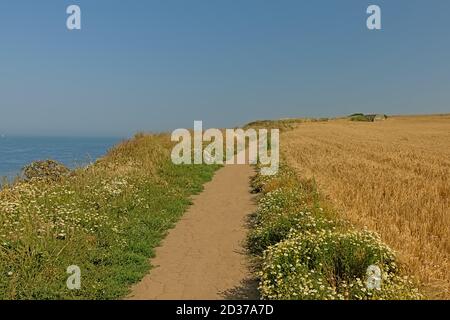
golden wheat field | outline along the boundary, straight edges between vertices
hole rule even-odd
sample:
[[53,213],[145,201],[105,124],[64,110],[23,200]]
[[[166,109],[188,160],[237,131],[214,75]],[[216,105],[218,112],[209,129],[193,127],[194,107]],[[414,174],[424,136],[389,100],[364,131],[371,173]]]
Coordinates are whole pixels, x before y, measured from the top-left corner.
[[327,122],[298,124],[295,129],[282,134],[281,146],[283,155],[290,165],[294,167],[301,176],[315,179],[320,189],[333,206],[337,209],[339,215],[361,227],[366,227],[379,233],[384,241],[397,251],[402,262],[412,275],[416,277],[423,285],[423,292],[430,298],[450,298],[450,192],[450,115],[430,116],[392,117],[385,121],[373,122],[351,122],[347,120],[335,120]]

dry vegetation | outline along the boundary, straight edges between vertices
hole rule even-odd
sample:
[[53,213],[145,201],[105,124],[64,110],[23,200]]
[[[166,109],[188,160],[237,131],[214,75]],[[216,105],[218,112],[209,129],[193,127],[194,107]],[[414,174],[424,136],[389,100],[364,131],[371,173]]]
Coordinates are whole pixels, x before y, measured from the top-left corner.
[[[424,299],[413,278],[406,275],[398,263],[398,259],[394,251],[382,242],[378,234],[367,230],[359,230],[343,219],[337,219],[332,209],[327,207],[313,181],[299,178],[295,171],[284,164],[275,176],[263,176],[258,173],[252,181],[253,192],[259,192],[258,208],[251,220],[251,229],[248,239],[248,247],[261,263],[257,266],[259,279],[259,289],[263,299],[301,300],[411,300]],[[368,273],[374,266],[378,267],[382,281],[379,286],[373,285]]]
[[372,123],[351,122],[347,120],[339,120],[317,123],[299,123],[294,130],[283,133],[281,148],[288,162],[302,177],[315,177],[320,191],[326,195],[342,217],[362,227],[366,226],[370,229],[378,232],[384,241],[398,252],[401,260],[424,285],[423,291],[430,298],[450,298],[450,276],[448,272],[450,253],[450,115],[442,116],[406,117],[394,117],[384,121]]

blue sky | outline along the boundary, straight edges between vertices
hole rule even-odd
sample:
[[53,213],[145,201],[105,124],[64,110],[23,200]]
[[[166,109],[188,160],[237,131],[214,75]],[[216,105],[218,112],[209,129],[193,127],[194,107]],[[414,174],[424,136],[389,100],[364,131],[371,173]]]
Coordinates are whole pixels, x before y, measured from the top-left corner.
[[[233,127],[256,119],[313,116],[317,117],[340,115],[358,112],[398,114],[450,112],[450,24],[448,20],[450,2],[446,0],[419,1],[415,0],[379,1],[349,0],[178,0],[107,0],[65,1],[5,0],[0,2],[0,133],[28,135],[129,135],[139,130],[160,131],[183,127],[192,128],[194,120],[203,120],[206,127]],[[383,31],[369,31],[366,27],[366,9],[370,3],[381,6]],[[82,31],[66,30],[66,7],[71,4],[80,5],[82,12]]]

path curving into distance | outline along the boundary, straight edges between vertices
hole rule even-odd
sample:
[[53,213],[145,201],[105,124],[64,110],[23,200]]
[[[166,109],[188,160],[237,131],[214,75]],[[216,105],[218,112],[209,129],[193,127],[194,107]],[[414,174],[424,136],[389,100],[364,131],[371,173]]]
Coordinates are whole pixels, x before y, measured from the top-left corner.
[[247,231],[247,220],[249,215],[256,210],[256,204],[250,191],[249,180],[254,173],[253,169],[248,165],[227,165],[217,171],[212,181],[206,184],[203,193],[193,197],[193,204],[163,241],[161,246],[157,248],[155,258],[150,261],[154,267],[142,281],[132,287],[132,291],[128,298],[138,300],[169,299],[191,300],[240,299],[258,299],[255,281],[252,278],[249,261],[244,248]]

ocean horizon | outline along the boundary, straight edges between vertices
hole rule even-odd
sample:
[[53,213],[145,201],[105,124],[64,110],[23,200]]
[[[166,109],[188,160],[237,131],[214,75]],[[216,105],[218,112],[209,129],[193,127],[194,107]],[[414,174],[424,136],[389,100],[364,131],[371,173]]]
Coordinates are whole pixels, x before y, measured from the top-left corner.
[[62,163],[66,166],[72,169],[87,165],[92,162],[105,155],[109,149],[124,139],[123,137],[50,137],[28,136],[10,136],[0,135],[0,178],[6,177],[9,180],[21,175],[22,168],[34,161],[51,159]]

